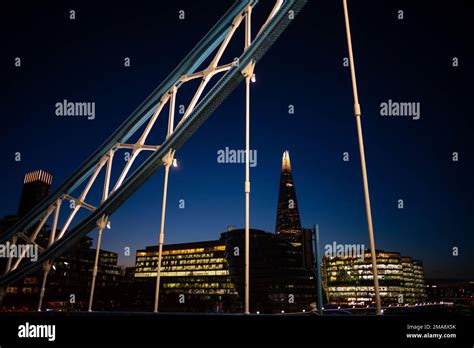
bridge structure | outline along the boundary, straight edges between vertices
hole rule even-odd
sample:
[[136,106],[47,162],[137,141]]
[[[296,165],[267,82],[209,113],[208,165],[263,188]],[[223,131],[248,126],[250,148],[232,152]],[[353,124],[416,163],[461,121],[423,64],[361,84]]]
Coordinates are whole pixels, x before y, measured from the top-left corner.
[[[110,224],[110,215],[156,172],[163,166],[165,173],[159,241],[159,250],[154,312],[158,312],[162,250],[164,238],[167,190],[169,170],[175,160],[175,154],[243,80],[246,84],[246,174],[244,190],[246,199],[245,216],[246,237],[245,242],[245,313],[249,313],[249,207],[250,191],[249,162],[250,140],[249,124],[250,116],[250,83],[255,79],[254,68],[257,63],[305,5],[306,0],[276,0],[264,24],[252,33],[252,12],[259,0],[237,0],[224,15],[157,88],[152,92],[110,136],[69,178],[44,200],[18,221],[0,237],[0,243],[23,244],[37,248],[39,252],[37,261],[33,262],[26,257],[26,248],[20,255],[8,259],[5,271],[0,277],[0,288],[20,280],[29,274],[42,269],[43,273],[38,309],[41,310],[48,277],[53,261],[75,245],[83,237],[97,228],[98,236],[88,310],[92,311],[100,248],[103,232]],[[229,62],[221,62],[223,55],[239,26],[244,26],[245,34],[244,48],[239,57]],[[176,112],[176,99],[181,87],[191,81],[200,82],[183,114]],[[112,171],[115,155],[118,150],[129,150],[130,156],[117,179],[113,180]],[[157,121],[160,116],[167,119],[165,136],[161,143],[148,142],[150,133],[157,125]],[[40,245],[38,239],[39,234],[44,232],[46,226],[51,226],[46,244]],[[94,190],[101,198],[99,204],[91,204],[88,200]],[[147,155],[136,168],[132,167],[139,155]],[[215,84],[204,94],[206,86],[211,86],[211,79]]]

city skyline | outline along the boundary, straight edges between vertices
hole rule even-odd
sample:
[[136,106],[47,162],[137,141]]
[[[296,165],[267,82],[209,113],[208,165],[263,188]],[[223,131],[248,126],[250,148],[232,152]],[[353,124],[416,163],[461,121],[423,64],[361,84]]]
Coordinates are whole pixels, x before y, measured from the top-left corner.
[[[289,172],[292,176],[292,172],[290,162],[290,155],[288,150],[283,151],[282,169],[282,173],[286,173]],[[353,243],[361,244],[356,240],[346,243],[348,241],[344,241],[333,241],[332,244],[335,244],[339,242],[347,245]],[[131,259],[131,264],[123,263],[122,266],[130,267],[135,265],[135,259],[132,257],[128,258],[125,260]],[[195,242],[206,241],[204,240],[194,240],[190,241],[184,241],[179,243]],[[228,224],[226,228],[236,228],[236,226],[232,224]],[[38,170],[29,174],[35,175],[42,170]],[[312,228],[313,226],[308,225],[304,225],[303,228]],[[52,178],[50,177],[46,179],[47,182],[51,182]],[[265,230],[272,233],[278,233],[273,230]],[[324,244],[320,246],[322,250],[326,249]],[[278,203],[275,210],[278,216]],[[226,230],[224,229],[216,234],[218,235]],[[164,243],[167,244],[177,244],[174,242]],[[151,246],[147,245],[142,247],[142,249]],[[25,173],[25,180],[27,180],[26,177],[29,173]],[[377,250],[384,250],[377,246]],[[138,249],[131,254],[134,255]],[[364,249],[368,252],[368,248]],[[238,229],[242,226],[237,226]],[[120,256],[120,251],[117,252]],[[298,212],[295,213],[299,216]],[[330,244],[326,244],[327,247]],[[21,205],[21,199],[20,202],[20,207]],[[294,181],[291,179],[292,183]],[[116,252],[118,250],[113,250]],[[298,208],[295,209],[298,210]],[[156,244],[150,244],[155,245]],[[323,253],[324,255],[324,250]]]
[[[439,91],[423,80],[410,84],[414,76],[431,75],[441,69],[443,78],[462,86],[466,78],[451,66],[451,57],[460,52],[467,56],[470,52],[452,42],[444,45],[435,60],[428,61],[421,55],[413,68],[408,53],[399,52],[402,59],[388,56],[391,50],[378,42],[383,34],[396,39],[401,29],[404,36],[404,52],[422,51],[406,36],[416,24],[408,18],[400,29],[394,13],[393,23],[383,23],[375,18],[363,24],[362,12],[378,10],[354,7],[354,42],[361,83],[362,113],[377,249],[396,250],[424,261],[428,277],[465,277],[474,275],[468,267],[468,257],[473,244],[468,232],[472,225],[470,214],[472,203],[469,186],[469,121],[463,119],[462,107],[469,99],[467,90],[444,91],[450,102],[442,102]],[[352,108],[348,69],[342,65],[346,54],[342,18],[331,20],[321,15],[317,18],[332,31],[325,31],[326,37],[311,29],[313,12],[309,10],[290,26],[283,42],[278,42],[256,68],[257,80],[252,86],[251,148],[258,151],[258,165],[251,169],[251,227],[273,232],[276,214],[281,153],[288,148],[291,155],[302,226],[311,227],[317,223],[321,230],[321,245],[332,242],[368,244],[360,170]],[[126,36],[135,21],[121,8],[116,9],[116,23],[83,46],[84,37],[71,28],[73,40],[58,51],[55,62],[45,62],[40,53],[55,43],[48,40],[37,52],[25,50],[24,43],[35,39],[18,32],[20,40],[6,42],[11,51],[23,51],[24,71],[18,72],[13,66],[6,71],[9,87],[5,113],[17,116],[6,118],[1,141],[7,155],[3,157],[1,179],[4,198],[0,203],[2,215],[16,212],[23,173],[42,168],[53,174],[53,190],[107,137],[146,96],[209,28],[201,25],[191,14],[201,6],[186,3],[189,21],[181,23],[174,18],[175,13],[169,9],[169,18],[153,27],[158,33],[171,24],[183,45],[173,44],[173,40],[160,37],[161,43],[172,46],[165,58],[152,44],[158,39],[153,35],[142,37],[132,52],[124,52],[111,40],[108,47],[97,46],[101,39],[135,40]],[[165,244],[213,239],[229,225],[244,227],[243,192],[244,168],[242,164],[218,164],[217,151],[225,148],[242,149],[244,137],[244,94],[242,85],[177,154],[178,168],[171,168]],[[157,244],[163,175],[159,172],[111,217],[112,229],[104,234],[103,248],[119,252],[121,264],[134,265],[134,250]],[[54,103],[64,100],[94,100],[97,104],[95,120],[59,118],[54,114]],[[384,118],[378,115],[380,103],[387,100],[422,101],[421,118],[417,120]],[[334,50],[326,56],[311,46],[305,48],[297,33],[312,31],[324,48]],[[88,15],[89,25],[99,29],[100,17],[85,5],[78,15]],[[54,22],[41,29],[39,35],[48,35],[56,40],[66,40],[66,35],[54,32]],[[225,11],[227,4],[221,4],[214,13],[199,12],[213,22]],[[339,5],[323,4],[321,13],[335,13]],[[75,45],[86,47],[86,53],[71,58]],[[121,65],[123,57],[131,55],[132,66],[128,70]],[[415,5],[407,5],[406,13],[421,14]],[[452,25],[447,31],[453,38],[461,26]],[[437,45],[427,39],[422,45],[428,51]],[[50,66],[52,76],[47,81],[42,66]],[[446,112],[451,115],[450,128],[443,128]],[[460,161],[454,164],[451,159],[453,150],[460,153]],[[13,153],[22,152],[22,162],[13,162]],[[450,256],[453,245],[460,248],[459,257]],[[119,19],[127,19],[127,29],[119,29]],[[131,257],[123,256],[123,247],[132,248]],[[397,199],[404,199],[404,210],[397,209]],[[290,90],[296,85],[305,86],[304,92]],[[153,25],[152,17],[145,17],[143,25]],[[31,103],[22,104],[21,95],[29,96]],[[59,77],[65,74],[70,77],[70,84]],[[364,38],[365,29],[372,34],[372,39]],[[348,152],[350,161],[343,161],[343,152]],[[460,109],[449,108],[454,99]],[[185,209],[179,207],[179,199],[184,199]],[[289,113],[289,105],[294,105],[294,114]],[[382,80],[392,80],[393,84],[382,84]],[[26,86],[20,83],[23,78],[28,79]],[[161,58],[157,64],[150,56]],[[151,12],[148,7],[136,11]],[[47,89],[38,88],[46,81]],[[113,52],[102,55],[107,48]]]

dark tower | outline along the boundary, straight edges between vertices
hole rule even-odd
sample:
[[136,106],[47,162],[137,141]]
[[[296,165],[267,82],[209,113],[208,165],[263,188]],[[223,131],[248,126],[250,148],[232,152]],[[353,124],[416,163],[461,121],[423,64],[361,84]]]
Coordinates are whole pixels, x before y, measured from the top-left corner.
[[31,210],[41,201],[47,196],[52,182],[52,175],[42,170],[39,170],[26,174],[24,178],[24,184],[21,196],[20,203],[18,211],[18,217],[20,218],[27,214]]
[[301,225],[297,201],[295,188],[292,175],[289,153],[290,152],[286,151],[283,153],[282,164],[282,170],[280,180],[279,194],[277,211],[276,228],[276,233],[285,237],[293,243],[301,243]]

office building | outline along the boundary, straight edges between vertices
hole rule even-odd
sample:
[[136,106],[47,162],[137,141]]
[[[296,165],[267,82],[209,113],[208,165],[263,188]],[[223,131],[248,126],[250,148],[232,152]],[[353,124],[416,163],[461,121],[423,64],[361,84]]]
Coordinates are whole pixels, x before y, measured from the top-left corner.
[[[234,285],[231,281],[225,251],[225,240],[221,240],[164,245],[162,255],[160,308],[170,311],[232,311],[237,303],[237,292]],[[138,284],[148,285],[148,290],[141,294],[143,305],[150,306],[153,296],[149,297],[156,281],[158,250],[158,246],[151,246],[137,252],[135,270],[135,278]]]
[[[372,305],[374,297],[373,277],[370,251],[366,250],[363,257],[323,257],[322,277],[328,303],[340,305]],[[426,300],[426,293],[423,266],[421,262],[410,257],[401,256],[399,252],[393,252],[377,250],[376,255],[381,299],[383,305],[420,303]]]
[[[48,276],[44,301],[45,308],[51,308],[57,310],[83,310],[87,308],[92,277],[92,271],[97,250],[92,248],[92,237],[83,237],[71,250],[55,260]],[[113,309],[113,301],[120,294],[121,276],[121,268],[117,265],[118,257],[117,253],[100,250],[96,283],[95,300],[95,309]],[[6,288],[6,293],[2,303],[7,306],[23,306],[29,309],[36,309],[38,301],[43,273],[37,272],[25,277],[22,281],[12,284]]]
[[[233,312],[242,310],[244,295],[244,266],[245,254],[243,229],[222,232],[220,240],[169,245],[163,246],[160,299],[160,310],[168,311]],[[301,248],[294,246],[282,236],[258,230],[250,229],[250,279],[251,289],[250,308],[252,312],[271,313],[286,311],[299,311],[310,308],[310,304],[315,300],[314,288],[315,281],[313,271],[303,268],[302,261]],[[158,246],[152,246],[137,251],[135,273],[137,283],[148,284],[148,291],[144,290],[138,295],[145,301],[143,305],[150,306],[156,280],[156,271],[158,256]]]
[[25,174],[23,187],[19,206],[17,215],[20,218],[27,214],[31,210],[48,195],[52,182],[52,175],[42,170],[39,170]]

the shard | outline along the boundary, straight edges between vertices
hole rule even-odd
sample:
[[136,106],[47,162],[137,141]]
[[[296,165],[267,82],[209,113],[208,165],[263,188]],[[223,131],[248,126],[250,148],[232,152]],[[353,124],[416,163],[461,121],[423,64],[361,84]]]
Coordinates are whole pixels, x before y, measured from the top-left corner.
[[292,174],[289,152],[285,151],[283,154],[282,163],[282,170],[280,180],[276,225],[276,233],[285,237],[293,243],[301,243],[301,225],[297,200],[295,187]]

